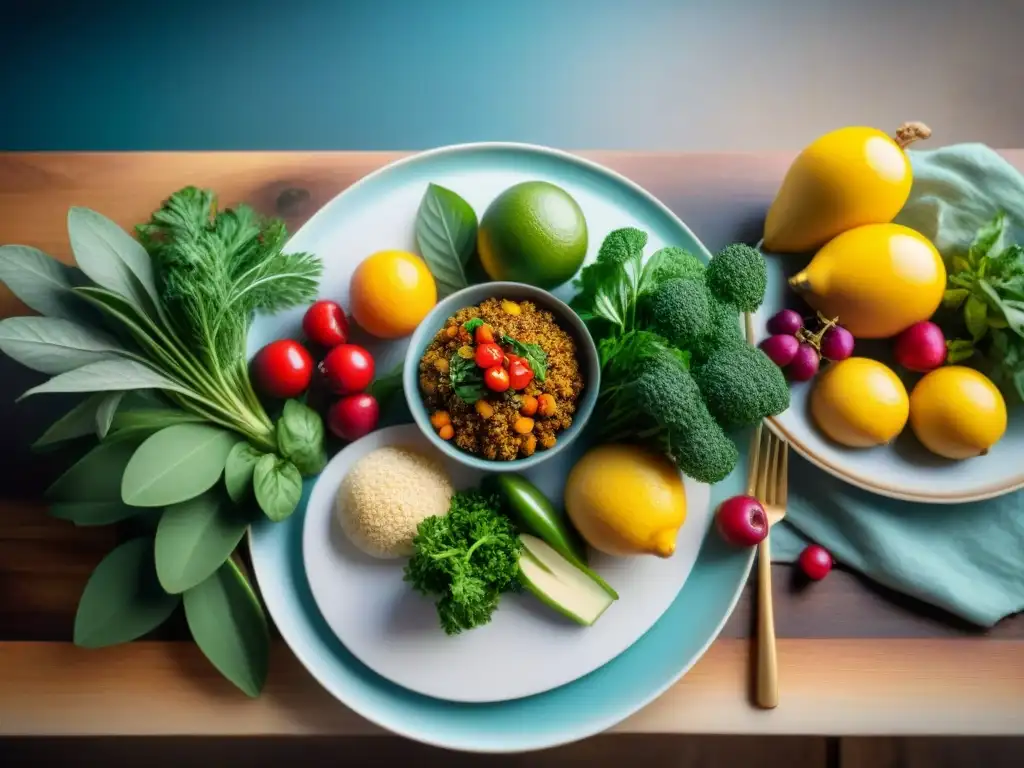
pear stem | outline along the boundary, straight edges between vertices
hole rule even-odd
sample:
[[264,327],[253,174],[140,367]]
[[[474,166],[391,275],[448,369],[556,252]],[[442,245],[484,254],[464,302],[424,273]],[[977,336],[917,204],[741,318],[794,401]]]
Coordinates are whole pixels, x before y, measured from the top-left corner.
[[903,123],[899,126],[896,132],[896,143],[901,149],[905,149],[915,141],[927,139],[932,135],[931,129],[924,123],[917,121],[911,121]]

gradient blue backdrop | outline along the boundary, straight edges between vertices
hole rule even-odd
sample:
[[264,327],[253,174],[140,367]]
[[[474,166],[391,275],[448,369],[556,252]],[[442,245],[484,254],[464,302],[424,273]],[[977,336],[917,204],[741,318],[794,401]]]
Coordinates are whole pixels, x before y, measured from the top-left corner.
[[850,122],[892,127],[904,119],[923,119],[936,127],[936,141],[982,140],[998,146],[1024,146],[1024,88],[1020,87],[1019,37],[1024,27],[1024,3],[1014,0],[519,0],[208,0],[60,2],[53,0],[0,0],[0,149],[66,149],[417,148],[470,140],[509,139],[572,147],[727,149],[798,147],[819,132]]

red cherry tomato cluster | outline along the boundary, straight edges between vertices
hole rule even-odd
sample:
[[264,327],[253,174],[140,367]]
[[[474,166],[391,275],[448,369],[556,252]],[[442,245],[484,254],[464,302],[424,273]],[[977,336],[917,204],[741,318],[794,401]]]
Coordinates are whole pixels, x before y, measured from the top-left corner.
[[486,387],[492,391],[499,393],[509,390],[521,391],[527,387],[534,377],[534,373],[528,362],[495,342],[493,328],[485,324],[476,327],[474,331],[474,340],[477,345],[474,352],[474,359],[477,366],[484,370],[483,378]]
[[[302,328],[307,340],[324,352],[317,367],[322,383],[330,393],[342,396],[328,408],[326,423],[331,432],[344,440],[353,441],[375,430],[379,419],[379,406],[375,398],[366,391],[375,376],[375,363],[369,352],[361,346],[349,342],[349,323],[341,306],[334,301],[322,300],[311,305],[303,317]],[[313,356],[301,343],[291,339],[281,339],[269,343],[258,352],[253,361],[254,377],[261,393],[269,397],[284,399],[298,397],[311,386],[314,368]]]

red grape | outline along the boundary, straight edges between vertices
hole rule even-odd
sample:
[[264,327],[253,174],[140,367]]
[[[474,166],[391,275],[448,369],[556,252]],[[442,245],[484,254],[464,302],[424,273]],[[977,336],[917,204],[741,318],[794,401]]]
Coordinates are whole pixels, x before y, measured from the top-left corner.
[[820,342],[821,356],[829,360],[836,361],[844,360],[853,355],[855,340],[851,332],[839,325],[835,325],[824,332]]
[[768,320],[767,327],[768,331],[773,334],[782,334],[795,335],[803,326],[803,321],[801,315],[797,312],[791,309],[783,309],[777,313]]
[[801,382],[808,381],[816,375],[820,364],[820,357],[818,352],[810,343],[801,343],[791,363],[787,366],[786,371],[790,379]]
[[763,352],[779,367],[786,367],[792,362],[798,351],[800,343],[795,336],[784,334],[776,334],[765,339],[760,346]]

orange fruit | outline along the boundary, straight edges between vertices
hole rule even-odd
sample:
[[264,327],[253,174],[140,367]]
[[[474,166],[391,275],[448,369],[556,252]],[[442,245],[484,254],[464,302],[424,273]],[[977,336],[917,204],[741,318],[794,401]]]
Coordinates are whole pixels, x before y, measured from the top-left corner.
[[352,276],[350,286],[350,309],[354,319],[365,331],[379,338],[396,339],[409,335],[424,318],[436,303],[437,293],[435,281],[424,261],[413,253],[395,250],[375,252],[361,262]]

